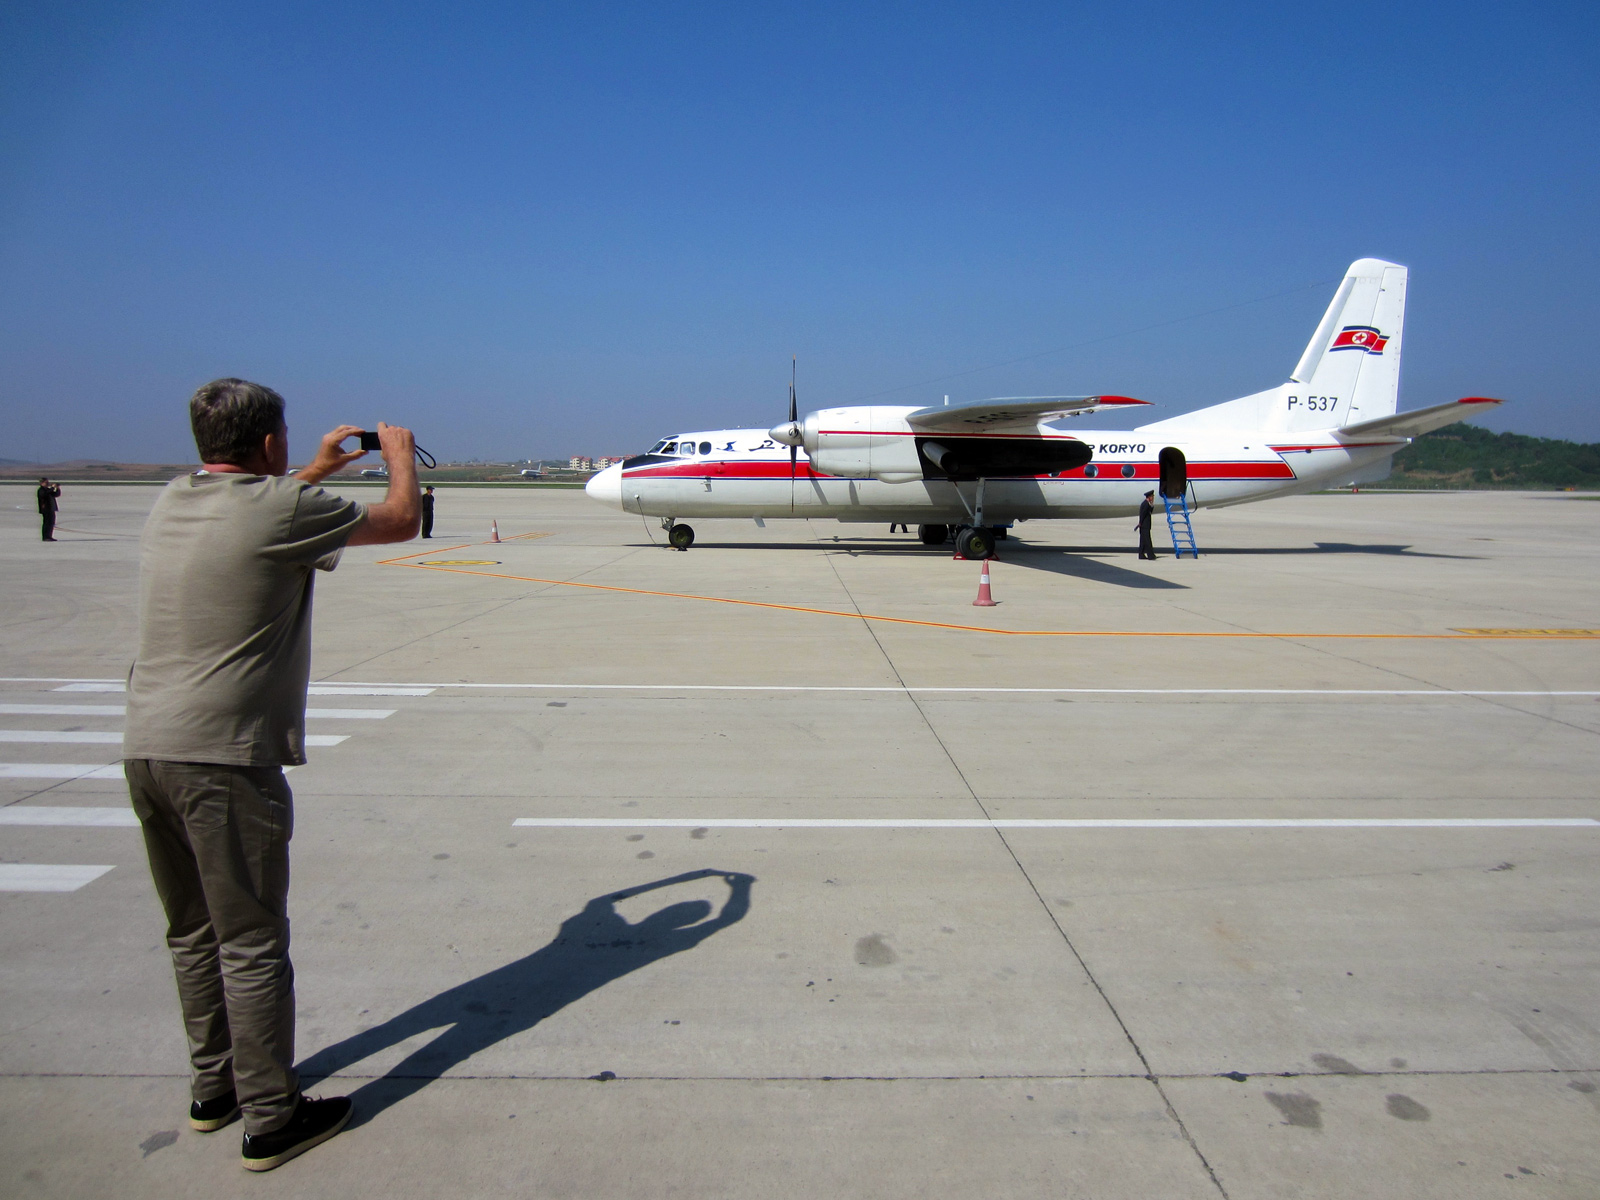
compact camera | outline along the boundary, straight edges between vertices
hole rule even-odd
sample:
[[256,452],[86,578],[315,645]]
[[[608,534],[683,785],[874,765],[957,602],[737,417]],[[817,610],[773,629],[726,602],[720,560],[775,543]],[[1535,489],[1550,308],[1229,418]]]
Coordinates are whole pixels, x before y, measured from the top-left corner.
[[[358,434],[360,449],[364,452],[371,451],[378,451],[382,449],[378,432],[373,431],[363,431]],[[415,447],[416,460],[424,467],[430,469],[436,467],[436,461],[430,453],[420,447]]]

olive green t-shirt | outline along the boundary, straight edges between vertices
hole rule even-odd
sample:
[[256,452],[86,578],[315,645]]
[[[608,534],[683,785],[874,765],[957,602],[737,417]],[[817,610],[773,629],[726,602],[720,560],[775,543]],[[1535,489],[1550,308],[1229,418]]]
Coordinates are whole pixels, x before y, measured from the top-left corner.
[[124,758],[244,765],[296,765],[304,763],[304,718],[309,674],[314,570],[331,571],[366,514],[365,507],[288,477],[205,473],[175,478],[157,499],[140,539],[139,653],[129,676]]

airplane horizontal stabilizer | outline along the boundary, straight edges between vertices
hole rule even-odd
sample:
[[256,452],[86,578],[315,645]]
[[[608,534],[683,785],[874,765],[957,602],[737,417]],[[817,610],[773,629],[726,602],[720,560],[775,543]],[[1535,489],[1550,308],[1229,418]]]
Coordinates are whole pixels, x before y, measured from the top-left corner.
[[1382,437],[1413,438],[1488,410],[1504,402],[1498,399],[1478,397],[1470,397],[1448,403],[1382,417],[1341,427],[1337,432],[1340,437]]
[[907,414],[906,420],[918,431],[982,431],[1011,426],[1034,428],[1042,421],[1106,410],[1135,406],[1147,406],[1148,402],[1121,396],[1102,395],[1079,397],[1050,396],[1040,397],[1003,397],[986,399],[959,405],[922,408]]

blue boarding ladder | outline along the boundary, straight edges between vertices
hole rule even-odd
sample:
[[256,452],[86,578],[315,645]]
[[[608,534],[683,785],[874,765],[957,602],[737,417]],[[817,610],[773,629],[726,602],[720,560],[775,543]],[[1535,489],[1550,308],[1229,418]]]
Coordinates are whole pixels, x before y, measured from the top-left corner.
[[1198,560],[1198,550],[1185,497],[1181,495],[1176,498],[1167,497],[1163,493],[1162,498],[1164,504],[1175,557],[1181,559],[1185,553]]

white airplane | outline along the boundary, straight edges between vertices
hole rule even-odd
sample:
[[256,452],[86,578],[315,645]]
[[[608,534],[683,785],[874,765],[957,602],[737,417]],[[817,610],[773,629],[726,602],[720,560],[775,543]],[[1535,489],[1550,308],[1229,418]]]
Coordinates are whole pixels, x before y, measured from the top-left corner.
[[958,555],[986,559],[1006,526],[1024,520],[1126,517],[1136,513],[1144,492],[1155,489],[1186,524],[1188,511],[1385,479],[1394,453],[1420,435],[1487,410],[1500,400],[1474,397],[1399,414],[1397,408],[1407,268],[1364,258],[1352,264],[1288,382],[1271,389],[1123,432],[1066,433],[1049,422],[1094,412],[1143,406],[1145,402],[1119,396],[1007,397],[934,407],[869,405],[820,409],[799,418],[792,384],[789,421],[770,430],[736,429],[679,434],[596,474],[585,487],[589,497],[627,512],[660,517],[672,547],[687,550],[695,533],[681,518],[833,518],[843,522],[917,523],[922,542],[933,546],[954,538]]

